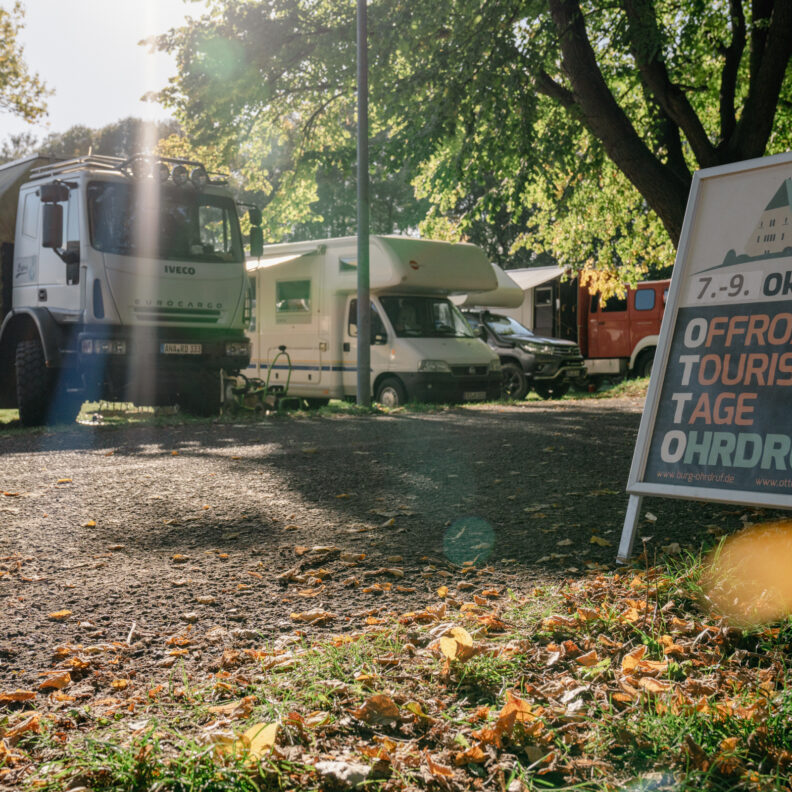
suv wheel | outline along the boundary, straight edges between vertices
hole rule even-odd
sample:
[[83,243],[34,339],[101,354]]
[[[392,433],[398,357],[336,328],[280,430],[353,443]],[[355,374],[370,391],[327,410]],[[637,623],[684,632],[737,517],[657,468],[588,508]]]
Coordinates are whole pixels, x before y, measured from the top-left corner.
[[502,365],[502,373],[503,377],[501,387],[501,392],[502,398],[518,401],[524,399],[528,391],[528,385],[526,377],[521,367],[514,363],[507,362]]

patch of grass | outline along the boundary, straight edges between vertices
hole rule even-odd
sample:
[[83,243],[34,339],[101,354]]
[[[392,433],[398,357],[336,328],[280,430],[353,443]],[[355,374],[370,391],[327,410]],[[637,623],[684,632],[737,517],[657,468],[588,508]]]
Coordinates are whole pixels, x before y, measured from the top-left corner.
[[[316,767],[328,759],[368,766],[367,790],[471,788],[490,778],[492,789],[505,789],[516,778],[528,789],[647,790],[661,778],[673,779],[674,790],[775,790],[784,785],[792,762],[792,699],[786,660],[792,636],[792,622],[751,631],[751,651],[744,651],[744,634],[720,624],[713,628],[694,595],[701,558],[690,556],[668,567],[623,570],[618,574],[600,574],[556,588],[539,589],[523,599],[505,594],[473,610],[450,611],[445,604],[412,614],[394,614],[360,632],[251,650],[224,649],[216,675],[191,679],[175,670],[170,689],[151,692],[144,685],[108,709],[102,702],[66,709],[14,711],[0,722],[0,737],[27,723],[29,734],[10,742],[0,780],[52,791],[79,785],[98,790],[298,790],[326,788],[338,783]],[[280,724],[275,749],[252,760],[239,736],[254,725]],[[456,633],[464,650],[449,651],[447,640]]]

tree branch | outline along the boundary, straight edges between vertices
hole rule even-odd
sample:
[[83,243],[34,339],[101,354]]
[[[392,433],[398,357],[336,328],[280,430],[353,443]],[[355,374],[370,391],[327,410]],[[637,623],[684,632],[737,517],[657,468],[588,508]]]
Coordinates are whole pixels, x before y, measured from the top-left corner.
[[723,52],[724,62],[721,74],[720,103],[719,109],[720,121],[720,138],[721,142],[731,139],[736,127],[735,100],[738,71],[746,43],[746,28],[745,17],[742,5],[742,0],[730,0],[730,18],[732,29],[732,36],[730,44]]
[[640,138],[625,113],[615,100],[605,81],[596,61],[596,57],[588,37],[578,0],[549,0],[550,12],[559,36],[564,68],[572,87],[572,94],[586,124],[594,136],[601,141],[608,155],[647,201],[648,205],[657,213],[675,245],[679,242],[690,179],[681,179],[655,157]]
[[753,51],[751,57],[752,73],[749,82],[749,90],[740,119],[731,140],[727,142],[725,148],[730,159],[748,159],[763,155],[772,129],[781,90],[792,53],[792,2],[788,0],[778,0],[773,5],[771,18],[765,36],[752,37],[752,45],[757,41],[763,41],[764,45],[760,57],[755,59]]
[[662,44],[652,0],[623,0],[622,4],[629,22],[628,29],[632,52],[643,80],[667,115],[678,125],[687,139],[699,164],[704,168],[719,164],[715,149],[706,131],[683,91],[671,81],[667,68],[662,56]]

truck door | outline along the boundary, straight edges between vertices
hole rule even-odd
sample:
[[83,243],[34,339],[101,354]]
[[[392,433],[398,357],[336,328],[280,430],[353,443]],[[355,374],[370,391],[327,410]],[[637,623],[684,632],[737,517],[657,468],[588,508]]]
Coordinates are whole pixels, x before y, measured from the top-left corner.
[[588,358],[624,358],[629,357],[630,351],[629,324],[626,297],[612,296],[603,303],[598,293],[591,297],[591,305],[588,319],[589,341]]
[[662,290],[652,286],[639,286],[630,295],[630,347],[631,351],[639,341],[647,336],[659,334],[663,310]]
[[[343,380],[344,392],[349,395],[357,393],[357,346],[358,342],[357,313],[357,298],[351,298],[348,302],[342,347],[343,351]],[[372,301],[371,308],[371,339],[370,358],[372,373],[372,383],[378,374],[389,367],[388,337],[387,332],[376,305]]]
[[82,296],[85,292],[85,284],[80,284],[81,274],[80,194],[78,190],[71,190],[68,201],[61,203],[63,210],[63,238],[61,249],[68,259],[68,264],[52,249],[41,247],[39,255],[39,274],[37,304],[47,308],[56,308],[62,311],[78,313],[84,308]]

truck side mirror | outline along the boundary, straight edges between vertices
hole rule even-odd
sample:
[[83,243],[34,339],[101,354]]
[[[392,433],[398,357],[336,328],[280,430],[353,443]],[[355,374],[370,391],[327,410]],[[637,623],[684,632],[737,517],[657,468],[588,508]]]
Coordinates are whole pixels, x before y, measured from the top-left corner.
[[483,324],[477,327],[475,332],[478,337],[485,341],[487,340],[487,332]]
[[63,238],[63,206],[57,203],[43,203],[42,228],[42,247],[54,249],[60,248]]
[[250,229],[250,248],[251,256],[256,257],[260,257],[263,253],[263,232],[259,225],[252,225]]
[[68,201],[69,197],[69,186],[63,182],[57,181],[49,184],[42,185],[39,190],[42,203],[62,203]]

